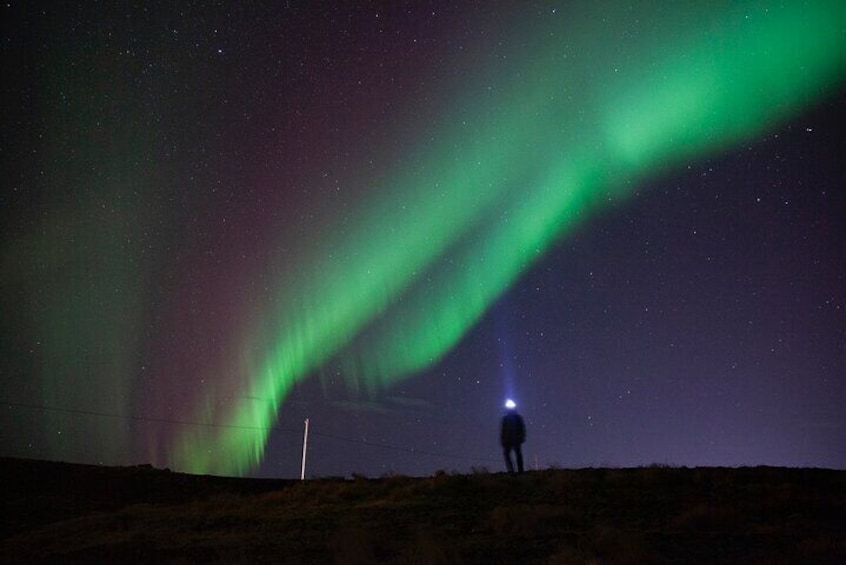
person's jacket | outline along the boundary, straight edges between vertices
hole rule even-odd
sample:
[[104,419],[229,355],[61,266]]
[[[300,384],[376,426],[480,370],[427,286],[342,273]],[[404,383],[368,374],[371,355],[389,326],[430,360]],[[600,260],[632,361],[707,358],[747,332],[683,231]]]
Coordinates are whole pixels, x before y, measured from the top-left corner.
[[501,444],[504,446],[514,446],[522,444],[525,440],[525,428],[523,420],[521,416],[515,412],[510,412],[502,418],[501,433]]

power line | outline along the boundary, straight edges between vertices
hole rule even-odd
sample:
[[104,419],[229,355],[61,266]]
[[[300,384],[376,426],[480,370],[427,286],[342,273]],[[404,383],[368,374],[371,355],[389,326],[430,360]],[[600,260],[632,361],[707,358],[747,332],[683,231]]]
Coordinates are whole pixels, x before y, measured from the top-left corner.
[[[300,434],[300,430],[275,426],[267,427],[209,423],[192,421],[118,414],[87,410],[74,409],[15,402],[2,402],[5,406],[26,408],[45,411],[128,420],[135,421],[216,428],[235,429],[249,431],[275,431]],[[499,462],[490,458],[443,453],[374,442],[319,432],[312,431],[311,435],[343,442],[410,454],[451,459],[490,462]]]
[[243,430],[262,431],[280,431],[294,433],[299,433],[299,430],[271,427],[242,426],[236,425],[208,423],[190,421],[117,414],[93,411],[63,408],[23,403],[9,402],[4,402],[3,404],[10,406],[36,409],[46,411],[60,412],[81,415],[86,415],[138,421],[205,427],[239,429]]
[[493,462],[499,462],[499,460],[481,457],[441,453],[413,448],[409,448],[387,444],[371,442],[364,440],[359,440],[318,432],[311,432],[312,435],[346,442],[353,443],[395,451],[418,455],[446,458],[451,459],[480,461]]

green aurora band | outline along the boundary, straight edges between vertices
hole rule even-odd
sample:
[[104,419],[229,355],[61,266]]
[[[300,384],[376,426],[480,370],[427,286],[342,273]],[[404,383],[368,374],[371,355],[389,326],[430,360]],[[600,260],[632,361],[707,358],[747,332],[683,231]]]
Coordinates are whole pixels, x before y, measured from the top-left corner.
[[473,63],[479,70],[449,89],[467,98],[455,102],[425,147],[414,148],[407,160],[377,182],[356,210],[316,237],[291,266],[275,265],[280,292],[245,338],[234,378],[206,394],[193,416],[214,426],[185,428],[172,447],[172,467],[197,473],[244,474],[261,462],[269,432],[288,393],[296,383],[329,363],[338,363],[350,388],[371,393],[428,368],[455,346],[491,305],[548,248],[609,201],[622,200],[643,178],[687,160],[720,151],[759,134],[840,88],[846,69],[846,5],[842,2],[785,2],[770,7],[758,1],[716,9],[707,7],[615,9],[604,6],[601,13],[580,13],[577,20],[534,22],[532,29],[518,29],[506,64],[499,57],[488,66]]
[[[69,48],[57,50],[43,73],[39,73],[37,87],[45,109],[44,124],[55,124],[37,135],[44,141],[34,145],[41,156],[40,174],[34,179],[32,193],[52,196],[39,202],[39,214],[33,228],[0,243],[0,285],[3,314],[16,330],[7,345],[11,353],[32,347],[25,361],[11,362],[10,376],[18,372],[41,377],[25,389],[30,400],[54,407],[105,407],[119,414],[131,413],[134,381],[123,377],[132,374],[142,350],[136,337],[144,332],[144,313],[148,290],[146,283],[152,271],[151,239],[144,234],[155,219],[149,211],[150,188],[161,182],[160,174],[147,170],[143,163],[153,162],[153,137],[142,113],[133,110],[141,106],[138,94],[119,80],[105,80],[89,70],[102,68],[108,77],[117,74],[113,62],[99,52]],[[45,445],[50,456],[60,460],[120,461],[130,457],[131,436],[129,426],[109,426],[93,415],[77,414],[71,419],[65,411],[44,411],[40,437],[31,443]],[[17,319],[12,316],[21,304],[29,316]],[[27,345],[27,335],[35,336],[34,347]],[[98,109],[94,117],[88,106]],[[84,443],[73,440],[84,436]]]

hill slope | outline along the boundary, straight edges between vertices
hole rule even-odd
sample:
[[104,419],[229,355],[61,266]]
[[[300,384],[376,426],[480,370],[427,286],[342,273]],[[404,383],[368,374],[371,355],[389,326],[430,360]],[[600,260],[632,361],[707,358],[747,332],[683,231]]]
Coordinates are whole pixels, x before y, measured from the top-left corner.
[[498,474],[450,475],[441,473],[429,478],[390,477],[380,479],[277,481],[193,476],[144,467],[115,468],[5,459],[0,461],[0,488],[4,503],[0,561],[11,563],[117,561],[125,562],[434,563],[846,563],[846,472],[816,469],[752,468],[667,468],[548,470],[513,476]]

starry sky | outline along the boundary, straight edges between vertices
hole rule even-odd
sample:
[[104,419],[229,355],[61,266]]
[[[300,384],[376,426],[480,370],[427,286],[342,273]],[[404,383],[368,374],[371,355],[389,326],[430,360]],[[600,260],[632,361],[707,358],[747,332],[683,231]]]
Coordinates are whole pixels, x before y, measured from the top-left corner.
[[846,468],[846,175],[842,123],[846,122],[846,8],[841,2],[784,0],[729,3],[525,2],[212,2],[53,5],[7,2],[2,9],[3,82],[0,217],[0,455],[115,465],[146,463],[192,473],[291,478],[300,477],[304,421],[309,420],[307,476],[429,475],[437,471],[504,470],[497,435],[505,398],[514,398],[526,422],[528,468],[650,465],[766,465]]

